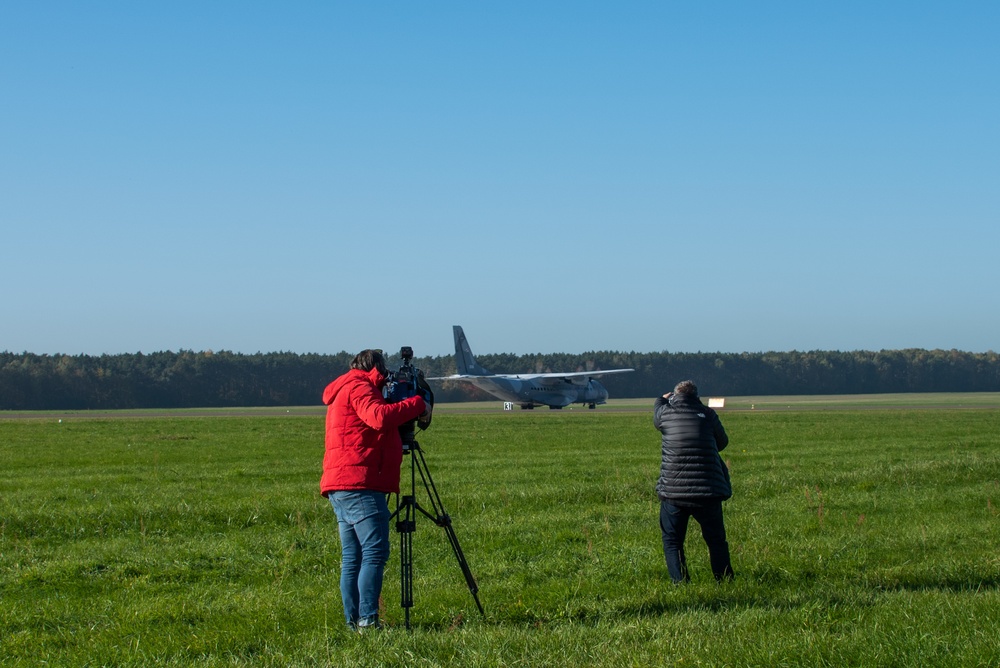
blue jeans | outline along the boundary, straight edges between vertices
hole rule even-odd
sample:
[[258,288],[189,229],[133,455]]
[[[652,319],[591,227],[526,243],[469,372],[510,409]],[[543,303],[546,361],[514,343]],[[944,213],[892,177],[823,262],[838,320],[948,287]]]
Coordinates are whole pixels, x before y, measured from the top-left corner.
[[350,627],[363,627],[378,623],[379,599],[382,587],[384,570],[390,552],[389,529],[389,513],[385,493],[361,490],[331,492],[328,496],[337,517],[342,548],[340,587],[346,621]]
[[674,583],[681,583],[689,580],[684,549],[684,543],[690,518],[694,517],[701,527],[702,535],[708,547],[711,567],[716,580],[732,579],[733,574],[723,518],[722,504],[721,500],[708,500],[700,504],[678,505],[666,499],[661,499],[660,523],[664,553],[669,574]]

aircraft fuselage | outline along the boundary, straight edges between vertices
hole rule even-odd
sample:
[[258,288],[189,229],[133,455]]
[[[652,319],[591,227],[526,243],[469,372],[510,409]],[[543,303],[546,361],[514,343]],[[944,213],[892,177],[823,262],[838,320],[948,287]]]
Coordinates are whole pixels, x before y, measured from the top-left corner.
[[466,381],[502,400],[518,403],[523,407],[531,405],[543,405],[560,408],[574,404],[587,404],[594,405],[607,403],[608,395],[606,388],[597,380],[589,379],[584,382],[572,382],[565,380],[557,384],[543,383],[530,379],[486,377],[479,378],[467,377]]

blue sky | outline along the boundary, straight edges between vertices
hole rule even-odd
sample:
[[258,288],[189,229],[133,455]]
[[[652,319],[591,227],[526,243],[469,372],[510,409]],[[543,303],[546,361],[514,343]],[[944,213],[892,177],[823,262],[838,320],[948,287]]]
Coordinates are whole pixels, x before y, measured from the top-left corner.
[[475,352],[870,350],[909,348],[997,350],[1000,330],[1000,2],[296,2],[8,2],[0,6],[0,283],[3,287],[0,351],[79,354],[198,350],[334,352],[411,345],[418,356],[452,353],[451,325],[462,324]]

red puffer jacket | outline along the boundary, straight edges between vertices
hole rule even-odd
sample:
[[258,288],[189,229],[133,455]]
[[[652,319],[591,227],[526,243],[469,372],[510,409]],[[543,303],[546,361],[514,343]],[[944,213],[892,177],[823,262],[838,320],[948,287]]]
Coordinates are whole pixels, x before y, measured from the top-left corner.
[[325,453],[320,488],[324,496],[333,491],[356,490],[367,490],[398,494],[402,456],[402,442],[397,427],[422,414],[426,408],[424,400],[420,396],[411,397],[396,403],[388,403],[380,393],[386,378],[375,369],[367,371],[352,369],[329,384],[323,394],[323,402],[328,405],[326,421]]

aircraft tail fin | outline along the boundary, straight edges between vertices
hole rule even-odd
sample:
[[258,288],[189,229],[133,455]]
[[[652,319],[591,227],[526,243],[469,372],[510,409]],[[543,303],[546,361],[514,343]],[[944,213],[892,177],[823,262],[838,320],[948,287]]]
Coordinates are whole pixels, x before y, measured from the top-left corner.
[[491,375],[491,373],[482,367],[476,362],[463,330],[461,326],[455,325],[453,329],[455,345],[455,358],[457,369],[457,373],[463,375]]

